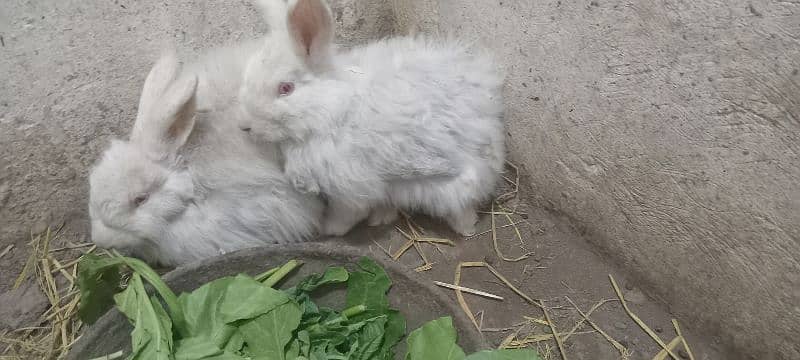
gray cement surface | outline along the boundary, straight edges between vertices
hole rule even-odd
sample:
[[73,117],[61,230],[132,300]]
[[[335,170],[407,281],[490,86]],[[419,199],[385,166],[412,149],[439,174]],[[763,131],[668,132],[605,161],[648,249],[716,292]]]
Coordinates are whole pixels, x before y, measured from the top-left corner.
[[[537,254],[514,265],[495,259],[498,268],[533,295],[565,309],[556,321],[567,326],[571,315],[564,294],[584,309],[600,299],[613,297],[605,274],[614,274],[639,303],[634,310],[667,333],[672,315],[687,325],[698,352],[708,359],[791,359],[800,357],[796,335],[800,330],[800,173],[800,96],[800,4],[795,1],[701,1],[633,2],[619,1],[549,2],[421,0],[333,1],[340,42],[353,45],[396,32],[454,33],[479,39],[498,54],[510,78],[505,90],[511,159],[521,167],[528,190],[523,192],[530,229],[523,239]],[[27,257],[29,233],[65,223],[64,241],[88,241],[86,202],[88,168],[112,137],[125,137],[133,123],[140,88],[151,64],[163,48],[174,44],[186,58],[215,45],[256,37],[266,28],[250,1],[29,1],[0,2],[0,253],[9,245],[15,245],[0,261],[0,291],[7,290]],[[598,324],[635,350],[634,360],[654,355],[654,345],[618,308],[598,313]],[[450,282],[455,262],[479,260],[494,253],[485,236],[430,255],[437,262],[429,277]],[[476,301],[472,310],[485,310],[490,326],[503,326],[531,308],[521,304]],[[571,341],[568,350],[577,359],[617,359],[611,347],[595,334],[592,341]],[[492,279],[473,275],[469,285],[504,292]],[[375,241],[387,245],[398,237],[369,230]],[[518,252],[507,233],[503,241],[509,254]]]
[[800,343],[795,339],[800,330],[800,117],[800,4],[796,1],[616,1],[485,1],[425,0],[421,1],[394,1],[401,28],[474,36],[495,50],[509,73],[506,96],[511,155],[529,173],[534,195],[548,208],[569,216],[603,251],[670,304],[677,314],[692,317],[706,332],[726,338],[745,354],[761,348],[758,359],[800,359]]

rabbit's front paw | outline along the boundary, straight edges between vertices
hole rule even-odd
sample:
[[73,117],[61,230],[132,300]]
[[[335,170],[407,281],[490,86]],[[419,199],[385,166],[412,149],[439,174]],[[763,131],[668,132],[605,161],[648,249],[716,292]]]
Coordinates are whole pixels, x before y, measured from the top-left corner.
[[368,221],[368,226],[376,226],[385,225],[393,223],[397,220],[398,216],[398,210],[392,207],[377,207],[372,210],[369,216]]
[[322,228],[323,235],[337,237],[343,236],[343,235],[347,234],[352,227],[352,224],[347,223],[338,221],[326,221]]
[[291,179],[293,187],[298,191],[305,194],[309,194],[318,195],[320,192],[320,188],[318,183],[312,178],[308,176],[292,176]]
[[471,236],[476,234],[477,212],[473,209],[465,209],[452,213],[446,217],[446,219],[451,228],[458,233],[464,236]]

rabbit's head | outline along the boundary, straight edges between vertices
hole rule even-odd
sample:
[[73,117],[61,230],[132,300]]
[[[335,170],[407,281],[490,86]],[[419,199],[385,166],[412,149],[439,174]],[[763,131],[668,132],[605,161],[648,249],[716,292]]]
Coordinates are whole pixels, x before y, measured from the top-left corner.
[[89,208],[92,227],[92,239],[98,246],[126,250],[136,253],[147,251],[156,246],[155,239],[162,237],[170,222],[180,216],[193,199],[193,183],[190,175],[181,162],[178,151],[185,143],[194,126],[194,97],[198,79],[194,74],[180,76],[180,64],[173,54],[161,58],[150,72],[146,80],[140,100],[136,122],[129,141],[114,140],[91,171]]
[[330,9],[324,0],[290,0],[287,6],[283,0],[260,0],[270,23],[270,31],[261,50],[250,59],[245,69],[243,85],[239,97],[243,112],[240,120],[240,128],[268,141],[279,142],[288,138],[301,137],[309,127],[309,121],[314,121],[311,115],[325,116],[329,111],[319,107],[320,98],[337,91],[333,88],[322,86],[319,81],[320,75],[332,69],[332,46],[334,22]]

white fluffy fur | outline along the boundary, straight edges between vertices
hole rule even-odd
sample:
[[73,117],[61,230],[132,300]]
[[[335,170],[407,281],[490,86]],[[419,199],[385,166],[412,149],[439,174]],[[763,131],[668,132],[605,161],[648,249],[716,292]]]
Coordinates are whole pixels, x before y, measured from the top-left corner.
[[[277,148],[251,143],[229,118],[232,114],[224,108],[236,99],[245,60],[256,48],[252,42],[234,47],[215,50],[182,72],[175,56],[165,56],[156,64],[145,82],[139,112],[130,141],[114,140],[90,174],[90,212],[93,241],[100,246],[119,249],[153,263],[175,265],[235,250],[267,244],[299,242],[314,236],[322,216],[323,204],[314,196],[301,194],[295,190],[279,167]],[[145,194],[148,199],[137,206],[135,198]],[[195,109],[204,110],[195,116]]]
[[[263,47],[249,62],[239,97],[242,108],[240,126],[256,137],[280,144],[285,160],[285,171],[297,188],[307,192],[322,192],[330,203],[322,229],[328,235],[342,235],[371,212],[369,224],[393,222],[397,208],[420,211],[445,219],[453,229],[463,234],[475,233],[477,204],[488,199],[495,188],[505,157],[501,91],[503,77],[494,61],[486,54],[471,54],[468,46],[456,41],[438,41],[415,38],[393,38],[337,54],[332,50],[333,22],[329,9],[323,0],[295,0],[289,2],[284,32],[275,28]],[[292,94],[279,96],[278,87],[281,82],[292,82],[296,86]]]

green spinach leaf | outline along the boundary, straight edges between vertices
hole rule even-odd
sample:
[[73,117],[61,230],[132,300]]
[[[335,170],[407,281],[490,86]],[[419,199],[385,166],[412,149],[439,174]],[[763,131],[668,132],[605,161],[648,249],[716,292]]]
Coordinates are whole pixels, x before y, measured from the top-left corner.
[[465,354],[461,348],[456,344],[457,336],[456,331],[452,324],[452,319],[449,317],[443,317],[436,320],[431,321],[410,333],[407,340],[408,346],[405,360],[426,360],[430,359],[445,360],[464,360]]
[[120,256],[108,257],[102,257],[92,254],[86,254],[81,259],[78,266],[78,281],[81,292],[81,299],[78,312],[82,320],[90,324],[95,321],[110,308],[111,302],[110,297],[121,290],[119,283],[119,275],[123,266],[127,266],[146,280],[159,294],[169,309],[169,314],[174,324],[180,326],[183,321],[183,315],[178,304],[177,298],[156,272],[151,269],[147,264],[138,259]]
[[156,297],[148,297],[139,273],[134,273],[131,278],[126,289],[113,297],[120,311],[130,320],[134,327],[132,334],[132,353],[128,359],[133,360],[137,359],[146,360],[169,360],[174,359],[173,350],[173,341],[172,324],[169,317]]
[[346,300],[346,307],[350,307],[358,305],[365,305],[368,309],[363,313],[354,318],[354,320],[363,319],[385,314],[389,307],[388,300],[386,295],[392,284],[390,278],[380,266],[371,259],[364,257],[359,260],[358,265],[360,270],[351,273],[348,283],[348,288]]
[[81,320],[88,324],[92,324],[113,306],[114,302],[114,295],[122,290],[121,280],[120,263],[117,259],[102,257],[92,254],[84,254],[78,265],[78,286],[80,290],[80,299],[78,313]]
[[290,300],[288,296],[285,292],[268,287],[263,284],[244,274],[240,274],[233,278],[224,290],[226,295],[222,297],[217,310],[222,321],[226,323],[232,323],[239,320],[243,320],[252,319],[266,313],[270,312],[278,306],[286,303]]
[[302,313],[300,307],[295,303],[290,301],[276,307],[272,310],[255,318],[242,323],[239,329],[246,344],[245,351],[248,355],[255,357],[262,357],[274,360],[286,360],[286,346],[291,341],[293,333],[299,324]]
[[234,277],[224,277],[208,283],[196,289],[190,293],[184,293],[179,296],[178,300],[184,315],[184,327],[179,331],[182,337],[187,338],[201,337],[211,341],[216,347],[224,347],[237,328],[227,323],[220,312],[220,305],[228,292],[230,286],[234,281]]

